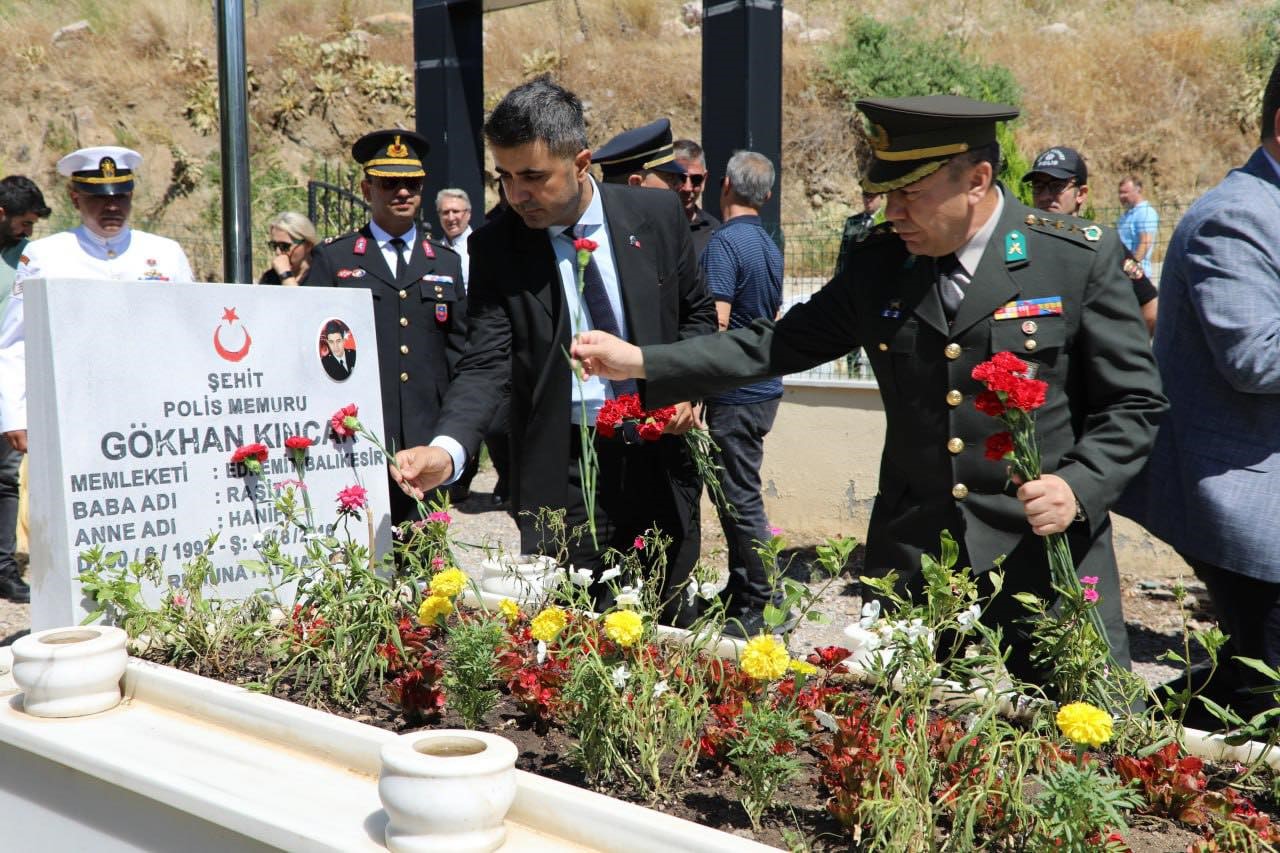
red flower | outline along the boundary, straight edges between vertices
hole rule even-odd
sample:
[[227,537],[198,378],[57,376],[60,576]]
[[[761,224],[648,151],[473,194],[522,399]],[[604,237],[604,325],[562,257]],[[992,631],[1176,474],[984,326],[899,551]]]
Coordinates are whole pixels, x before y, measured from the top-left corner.
[[1048,385],[1043,381],[1032,379],[1019,379],[1008,391],[1005,398],[1008,406],[1028,412],[1038,408],[1044,404]]
[[330,424],[332,431],[338,438],[343,439],[354,436],[356,431],[361,428],[358,418],[358,409],[355,403],[342,407],[330,417]]
[[644,441],[654,442],[660,439],[665,429],[665,424],[663,424],[651,419],[637,425],[637,432]]
[[236,449],[231,458],[233,464],[242,463],[250,473],[257,474],[262,471],[262,464],[266,462],[268,457],[268,448],[260,443],[252,443]]
[[1010,432],[1004,431],[989,436],[986,441],[985,454],[986,458],[993,461],[1001,461],[1014,450],[1013,440]]
[[575,249],[580,252],[584,251],[589,252],[593,252],[598,248],[598,244],[594,241],[585,237],[575,239],[573,244]]
[[367,490],[359,485],[351,485],[341,490],[338,494],[337,499],[340,505],[340,511],[353,513],[367,506]]
[[287,438],[285,442],[285,447],[290,450],[294,450],[305,451],[315,443],[311,438],[299,435],[295,435]]
[[1005,413],[1006,409],[1004,404],[997,392],[990,390],[986,390],[979,393],[975,399],[975,407],[981,412],[993,417],[1000,417]]
[[989,390],[1009,392],[1028,370],[1028,364],[1006,350],[993,355],[991,359],[976,366],[971,374],[974,379],[987,385]]

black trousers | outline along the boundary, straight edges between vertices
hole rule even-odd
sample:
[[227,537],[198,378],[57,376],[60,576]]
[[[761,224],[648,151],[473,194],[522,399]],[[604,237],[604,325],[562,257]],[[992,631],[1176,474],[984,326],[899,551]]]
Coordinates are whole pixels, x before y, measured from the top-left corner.
[[[666,567],[663,576],[647,578],[646,583],[659,583],[663,605],[658,619],[664,624],[685,628],[697,618],[697,607],[690,604],[683,588],[698,558],[700,546],[700,483],[684,451],[683,438],[665,436],[658,441],[631,445],[616,439],[597,438],[595,445],[599,468],[596,485],[595,514],[598,545],[593,544],[589,530],[568,543],[568,562],[578,569],[590,568],[597,578],[606,566],[605,553],[611,548],[623,553],[633,551],[635,538],[654,528],[672,540],[666,551]],[[578,426],[571,427],[565,526],[570,530],[588,521],[580,466],[581,438]],[[517,517],[524,553],[557,554],[557,545],[529,514]],[[606,609],[613,604],[606,585],[596,584],[591,589],[597,609]],[[654,561],[646,555],[642,562],[651,565]]]
[[[485,434],[485,443],[497,476],[494,493],[505,498],[509,496],[508,476],[510,463],[509,412],[509,400],[505,397]],[[471,457],[463,474],[452,488],[468,492],[471,484],[479,469],[479,454]]]
[[1270,667],[1280,669],[1280,584],[1256,579],[1180,553],[1207,588],[1222,632],[1229,635],[1229,641],[1219,653],[1219,669],[1207,690],[1207,695],[1219,704],[1229,705],[1246,719],[1257,713],[1280,705],[1276,692],[1280,686],[1254,670],[1237,662],[1235,657],[1260,659]]

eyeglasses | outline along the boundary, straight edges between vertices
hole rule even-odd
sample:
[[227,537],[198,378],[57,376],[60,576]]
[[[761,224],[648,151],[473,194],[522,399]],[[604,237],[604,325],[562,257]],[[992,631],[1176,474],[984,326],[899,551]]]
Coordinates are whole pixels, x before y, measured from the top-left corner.
[[704,174],[685,174],[681,180],[681,186],[686,181],[695,189],[701,186],[704,182],[706,175]]
[[1044,194],[1058,195],[1070,188],[1076,186],[1075,179],[1069,179],[1043,180],[1032,180],[1030,183],[1033,194],[1037,195]]
[[268,241],[267,245],[271,250],[283,253],[287,253],[294,247],[303,244],[305,240],[287,241]]
[[407,189],[411,194],[416,195],[421,193],[423,185],[423,179],[419,177],[415,178],[404,178],[376,177],[377,186],[384,191],[393,192],[397,192],[401,189]]

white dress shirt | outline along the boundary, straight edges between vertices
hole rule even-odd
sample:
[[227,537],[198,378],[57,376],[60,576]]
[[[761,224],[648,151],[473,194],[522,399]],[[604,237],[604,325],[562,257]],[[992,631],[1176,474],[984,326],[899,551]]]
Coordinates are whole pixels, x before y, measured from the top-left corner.
[[452,239],[446,238],[447,245],[460,255],[464,290],[465,293],[469,280],[469,258],[468,239],[473,230],[469,225],[457,237]]

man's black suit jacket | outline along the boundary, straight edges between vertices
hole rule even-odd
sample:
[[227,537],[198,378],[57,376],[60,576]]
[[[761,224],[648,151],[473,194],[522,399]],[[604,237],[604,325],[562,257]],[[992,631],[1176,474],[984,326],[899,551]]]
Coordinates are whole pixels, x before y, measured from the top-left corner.
[[[555,256],[546,230],[529,229],[517,213],[509,210],[473,234],[469,243],[471,257],[467,348],[442,410],[437,431],[458,441],[474,456],[505,386],[510,386],[513,511],[567,506],[572,376],[568,361],[571,327]],[[716,331],[715,304],[703,285],[688,226],[677,195],[672,191],[596,184],[601,195],[631,341],[641,344],[672,342]]]
[[356,350],[350,349],[345,351],[345,364],[329,353],[322,357],[322,364],[327,374],[335,380],[342,381],[348,378],[354,370],[356,358]]
[[444,245],[427,239],[420,228],[402,282],[397,282],[367,224],[359,230],[327,241],[315,247],[305,286],[363,287],[372,293],[380,377],[385,444],[392,451],[425,444],[435,435],[438,412],[465,342],[465,296],[459,255]]

